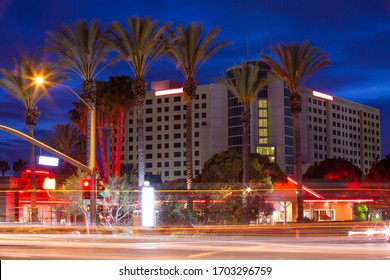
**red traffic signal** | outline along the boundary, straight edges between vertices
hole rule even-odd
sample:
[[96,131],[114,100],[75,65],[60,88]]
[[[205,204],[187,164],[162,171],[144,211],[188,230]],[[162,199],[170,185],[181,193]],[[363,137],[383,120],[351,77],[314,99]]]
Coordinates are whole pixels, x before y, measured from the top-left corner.
[[85,199],[90,199],[91,195],[91,193],[92,181],[89,179],[83,179],[81,183],[82,193],[82,198]]

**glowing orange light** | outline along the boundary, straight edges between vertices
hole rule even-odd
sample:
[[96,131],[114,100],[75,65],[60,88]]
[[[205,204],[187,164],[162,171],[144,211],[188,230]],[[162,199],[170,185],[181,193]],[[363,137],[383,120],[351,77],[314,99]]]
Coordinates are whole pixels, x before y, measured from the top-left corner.
[[48,190],[54,190],[55,188],[56,182],[55,178],[51,178],[47,177],[44,180],[43,187],[41,188]]
[[179,94],[183,93],[183,89],[182,87],[180,88],[172,89],[162,90],[158,90],[155,92],[155,96],[161,96],[168,95]]
[[39,85],[39,84],[43,84],[45,82],[44,78],[40,77],[36,77],[35,79],[35,83]]
[[313,96],[314,96],[325,99],[329,100],[333,100],[333,96],[323,93],[316,91],[314,91],[312,92]]

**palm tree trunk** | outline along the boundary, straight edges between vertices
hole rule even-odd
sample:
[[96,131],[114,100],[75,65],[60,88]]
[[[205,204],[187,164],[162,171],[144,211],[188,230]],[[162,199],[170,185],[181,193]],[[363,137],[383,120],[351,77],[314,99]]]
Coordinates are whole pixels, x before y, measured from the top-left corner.
[[137,121],[137,132],[138,154],[138,187],[142,187],[144,182],[145,174],[145,169],[144,146],[145,142],[144,137],[144,102],[146,94],[146,84],[145,80],[141,77],[136,77],[132,85],[133,87],[133,91],[137,97],[136,103]]
[[293,116],[294,138],[294,142],[296,166],[297,191],[298,216],[297,218],[298,222],[303,222],[303,214],[304,210],[303,208],[302,185],[302,161],[301,140],[300,123],[299,119],[299,115],[301,111],[301,107],[302,101],[301,96],[297,93],[292,92],[290,97],[290,101],[291,111]]
[[190,98],[187,103],[186,120],[186,174],[187,186],[187,190],[191,190],[193,188],[192,183],[193,185],[193,171],[192,144],[193,139],[192,138],[192,99]]
[[125,120],[124,112],[121,111],[119,114],[120,117],[119,118],[117,134],[117,143],[116,148],[117,146],[116,153],[116,173],[119,179],[120,178],[121,164],[122,151],[123,143],[124,126],[123,125]]
[[242,166],[243,177],[242,175],[243,181],[243,186],[242,184],[243,191],[242,208],[243,206],[242,213],[242,223],[246,223],[249,222],[248,217],[248,207],[247,194],[246,190],[248,182],[248,172],[249,150],[249,134],[250,116],[250,112],[244,110],[242,114],[243,132],[243,138],[242,155],[242,159],[243,163]]
[[294,135],[295,149],[296,168],[297,184],[297,192],[298,214],[298,222],[302,222],[303,220],[303,207],[302,186],[302,163],[301,142],[301,137],[300,128],[299,117],[299,113],[294,113],[293,116]]
[[108,178],[109,176],[108,170],[107,159],[104,143],[104,140],[103,127],[99,127],[98,130],[99,144],[101,156],[103,168],[103,174],[104,178]]
[[111,152],[111,176],[114,177],[115,177],[115,172],[116,168],[115,163],[116,165],[116,160],[115,155],[116,155],[115,151],[116,143],[115,139],[116,135],[115,130],[116,126],[114,122],[112,120],[110,123],[110,135],[111,149],[110,154]]
[[242,114],[243,132],[243,144],[242,148],[243,166],[243,188],[247,188],[248,178],[248,170],[249,150],[249,134],[250,116],[250,112],[245,112],[245,110]]
[[[30,158],[31,178],[30,182],[31,200],[31,221],[35,223],[39,221],[37,203],[36,183],[35,172],[35,161],[34,144],[30,144]],[[28,128],[30,137],[34,138],[34,126],[32,125],[28,125]]]
[[193,140],[192,135],[192,101],[195,100],[197,87],[195,79],[191,77],[188,77],[185,82],[183,87],[184,93],[188,97],[187,101],[186,116],[186,162],[187,190],[191,190],[193,188],[192,183],[193,185],[193,153],[192,144]]

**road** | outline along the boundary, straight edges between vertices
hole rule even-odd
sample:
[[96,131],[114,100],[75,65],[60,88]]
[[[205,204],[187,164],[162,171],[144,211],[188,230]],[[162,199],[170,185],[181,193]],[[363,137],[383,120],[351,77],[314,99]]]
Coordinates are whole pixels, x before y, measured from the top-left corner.
[[29,259],[44,260],[54,259],[59,260],[187,260],[283,260],[337,260],[341,259],[356,260],[390,260],[390,243],[379,241],[359,241],[351,242],[345,237],[340,236],[328,237],[276,237],[254,236],[209,236],[205,235],[195,236],[177,236],[173,235],[159,236],[127,235],[42,234],[0,234],[0,259],[5,260]]

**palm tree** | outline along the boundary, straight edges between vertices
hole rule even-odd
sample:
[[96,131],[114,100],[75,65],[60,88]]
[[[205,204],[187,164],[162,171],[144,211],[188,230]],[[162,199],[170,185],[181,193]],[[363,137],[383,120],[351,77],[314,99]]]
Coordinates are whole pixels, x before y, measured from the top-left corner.
[[[95,109],[96,99],[96,89],[95,78],[103,69],[110,65],[113,61],[105,61],[110,50],[102,39],[103,31],[101,22],[92,20],[89,24],[84,20],[79,20],[73,26],[67,25],[62,25],[57,33],[52,32],[48,32],[48,37],[46,40],[47,45],[43,49],[56,54],[59,59],[56,64],[59,68],[65,71],[69,74],[74,74],[82,79],[81,91],[81,99],[88,104],[87,125],[86,133],[87,135],[87,154],[91,156],[91,149],[96,149],[96,147],[90,147],[91,133],[96,133],[91,131],[91,124]],[[88,155],[87,160],[87,166],[94,165]]]
[[298,201],[298,221],[303,221],[303,215],[302,182],[302,163],[300,125],[299,122],[299,116],[301,109],[302,100],[299,93],[304,82],[307,78],[315,73],[321,67],[329,65],[330,61],[328,55],[324,52],[318,52],[318,47],[311,47],[309,41],[306,41],[301,45],[297,43],[292,43],[289,45],[281,44],[271,47],[271,52],[276,56],[277,60],[275,60],[269,56],[263,54],[261,57],[263,61],[271,67],[274,75],[283,81],[290,92],[290,106],[293,117],[295,158],[296,160],[296,169],[297,187],[298,193],[297,197]]
[[8,172],[6,171],[11,170],[11,168],[9,164],[10,163],[3,160],[1,160],[0,163],[0,170],[2,174],[3,178],[5,176],[5,172]]
[[27,162],[26,161],[22,159],[18,159],[18,160],[13,162],[13,166],[12,167],[13,171],[19,173],[25,170],[26,166],[27,166]]
[[[43,97],[52,86],[50,83],[47,88],[44,89],[36,84],[34,78],[38,76],[42,77],[46,80],[55,83],[62,82],[65,78],[64,76],[60,75],[52,65],[45,65],[41,63],[35,64],[34,60],[23,56],[20,63],[14,60],[14,65],[15,69],[12,71],[5,69],[1,69],[0,72],[4,75],[0,80],[0,86],[18,100],[22,102],[25,108],[25,121],[28,128],[30,137],[34,137],[34,128],[36,125],[36,121],[39,117],[41,113],[38,109],[37,104],[39,100]],[[36,201],[35,168],[34,145],[30,143],[30,167],[32,171],[31,176],[31,191],[32,222],[38,222],[38,215]]]
[[143,123],[144,113],[144,102],[146,94],[146,85],[145,76],[155,61],[163,55],[166,49],[166,43],[164,39],[164,34],[170,24],[166,23],[159,26],[159,21],[148,18],[131,17],[126,19],[127,27],[128,31],[118,22],[112,23],[107,35],[107,43],[112,49],[118,53],[117,58],[120,58],[128,63],[135,77],[131,87],[136,96],[137,129],[138,147],[138,186],[142,186],[144,182],[145,172],[144,145],[144,127]]
[[230,44],[230,43],[222,41],[218,43],[212,44],[221,30],[217,27],[216,27],[208,33],[204,33],[202,23],[196,23],[194,22],[185,28],[181,25],[177,25],[176,34],[172,34],[168,56],[176,65],[176,66],[183,74],[185,81],[183,86],[184,96],[186,104],[186,160],[187,188],[188,190],[192,189],[193,177],[192,141],[192,101],[195,100],[197,87],[195,76],[201,65],[222,48]]
[[100,178],[108,178],[109,176],[108,166],[105,145],[105,138],[107,130],[106,130],[110,122],[110,118],[109,116],[112,110],[111,101],[109,94],[107,90],[106,82],[102,81],[96,81],[97,90],[96,93],[96,112],[97,110],[96,119],[96,124],[98,139],[98,141],[102,163],[102,170],[98,171],[100,175]]
[[[259,73],[263,67],[258,63],[246,63],[243,59],[241,65],[231,70],[231,75],[226,74],[222,77],[216,79],[216,82],[220,83],[226,86],[228,90],[233,93],[241,104],[243,109],[241,117],[243,128],[242,166],[243,177],[242,180],[243,184],[242,186],[245,191],[248,181],[249,144],[249,131],[251,115],[250,110],[251,105],[257,98],[258,93],[270,83],[274,78],[270,76],[259,77]],[[243,221],[247,220],[247,206],[246,193],[244,190],[243,200]]]
[[[106,96],[107,97],[106,104],[109,99],[111,106],[110,114],[111,124],[111,135],[115,135],[117,140],[115,144],[115,150],[114,147],[114,141],[111,146],[113,152],[115,151],[115,156],[111,159],[112,167],[112,177],[117,176],[119,179],[121,172],[121,162],[123,141],[124,127],[125,117],[132,109],[135,104],[137,96],[135,94],[132,90],[132,78],[128,76],[112,76],[106,84],[106,89],[108,93]],[[115,127],[118,133],[114,134]]]
[[[74,125],[70,123],[64,124],[55,124],[53,127],[53,131],[48,131],[47,134],[48,135],[46,141],[49,146],[53,147],[59,151],[77,160],[83,159],[82,151],[80,151],[80,143],[84,142],[78,130]],[[57,181],[61,182],[65,180],[65,178],[73,174],[76,169],[68,163],[63,162],[60,167],[56,173]]]

